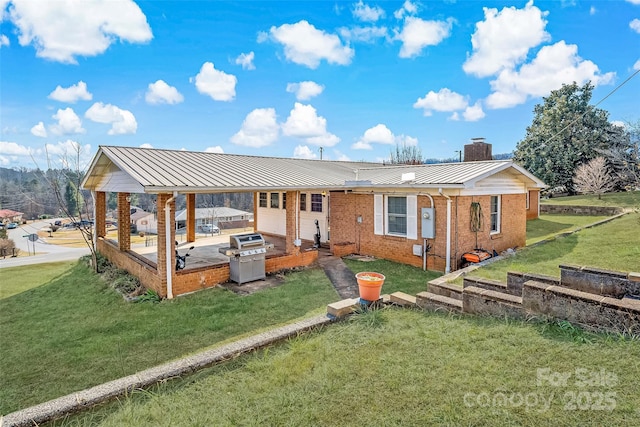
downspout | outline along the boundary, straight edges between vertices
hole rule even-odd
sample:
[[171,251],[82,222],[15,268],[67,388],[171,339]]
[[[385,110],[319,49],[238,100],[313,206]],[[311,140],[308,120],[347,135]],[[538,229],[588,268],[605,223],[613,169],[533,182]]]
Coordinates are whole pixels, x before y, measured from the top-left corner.
[[447,220],[446,229],[446,261],[445,274],[450,273],[451,264],[450,260],[451,256],[451,198],[443,193],[442,188],[438,189],[439,194],[447,199],[447,203],[446,222]]
[[168,199],[165,203],[164,209],[165,213],[165,227],[166,263],[167,291],[167,299],[173,299],[172,278],[172,271],[171,254],[170,249],[173,249],[174,247],[171,237],[171,221],[170,203],[174,201],[177,196],[177,192],[173,191],[173,196]]

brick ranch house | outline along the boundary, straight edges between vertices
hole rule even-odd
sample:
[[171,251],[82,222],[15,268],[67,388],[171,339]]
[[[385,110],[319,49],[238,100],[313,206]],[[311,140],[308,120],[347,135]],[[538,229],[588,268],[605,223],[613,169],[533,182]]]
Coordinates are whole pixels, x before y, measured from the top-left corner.
[[[145,286],[168,298],[229,281],[229,263],[175,272],[175,197],[184,193],[187,206],[186,241],[195,241],[195,194],[200,193],[249,192],[254,194],[254,231],[284,239],[284,253],[266,256],[266,273],[314,263],[319,253],[310,244],[319,227],[322,245],[338,257],[350,254],[370,255],[433,270],[448,272],[459,268],[461,256],[477,247],[490,252],[525,246],[527,219],[537,218],[539,213],[539,195],[544,183],[512,161],[478,161],[442,164],[399,165],[267,157],[109,146],[100,146],[81,185],[92,192],[95,205],[95,237],[97,249],[112,262],[137,276]],[[106,238],[105,216],[107,192],[117,192],[119,224],[129,223],[129,193],[149,193],[157,196],[158,228],[157,262],[153,263],[131,250],[129,229],[119,227],[117,242]]]

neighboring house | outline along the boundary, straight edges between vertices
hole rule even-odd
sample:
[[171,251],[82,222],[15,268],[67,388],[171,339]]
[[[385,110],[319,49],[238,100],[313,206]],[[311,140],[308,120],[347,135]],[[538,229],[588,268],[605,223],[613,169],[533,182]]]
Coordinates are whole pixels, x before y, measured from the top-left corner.
[[[212,207],[208,208],[195,208],[195,219],[196,231],[200,232],[205,224],[211,224],[216,226],[221,229],[227,229],[244,228],[253,223],[253,213],[246,212],[236,209],[225,207]],[[187,219],[187,209],[177,211],[175,220],[177,229],[185,228]]]
[[15,211],[8,209],[0,209],[0,222],[3,223],[9,223],[14,222],[18,223],[22,222],[22,218],[24,214],[25,213]]
[[135,225],[135,232],[157,233],[157,219],[155,214],[151,212],[147,212],[137,207],[132,207],[130,210],[130,224]]
[[[228,270],[218,266],[196,272],[174,271],[175,197],[179,194],[186,194],[186,241],[195,241],[196,222],[195,193],[254,192],[254,229],[258,232],[284,237],[286,254],[276,259],[267,258],[267,272],[308,264],[317,260],[317,251],[309,250],[318,226],[322,244],[339,257],[351,253],[380,257],[433,270],[448,271],[460,268],[463,253],[479,248],[493,253],[524,246],[526,242],[526,219],[537,217],[540,190],[544,183],[512,161],[470,161],[444,164],[398,165],[233,155],[227,154],[102,146],[94,158],[83,181],[83,188],[93,191],[96,199],[98,249],[111,259],[140,277],[144,284],[169,297],[224,282],[229,279]],[[130,192],[157,194],[158,230],[157,265],[145,265],[130,255],[128,237],[119,235],[118,243],[105,240],[99,213],[104,211],[106,192],[117,192],[119,200],[119,223],[129,218],[126,200]]]

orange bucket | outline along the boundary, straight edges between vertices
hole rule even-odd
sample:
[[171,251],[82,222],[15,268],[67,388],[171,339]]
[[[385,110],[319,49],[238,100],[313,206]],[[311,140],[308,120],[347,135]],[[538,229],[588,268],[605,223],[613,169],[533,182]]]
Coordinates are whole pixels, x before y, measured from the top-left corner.
[[376,301],[380,299],[381,289],[385,279],[385,276],[379,273],[371,272],[360,272],[355,275],[359,288],[360,298],[367,301]]

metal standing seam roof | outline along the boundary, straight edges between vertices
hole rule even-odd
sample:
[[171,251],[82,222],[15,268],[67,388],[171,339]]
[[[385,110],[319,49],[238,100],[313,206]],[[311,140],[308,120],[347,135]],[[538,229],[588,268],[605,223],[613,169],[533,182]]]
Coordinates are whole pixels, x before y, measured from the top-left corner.
[[[82,185],[85,189],[96,189],[103,176],[113,170],[113,166],[127,174],[151,193],[178,190],[202,191],[314,188],[349,188],[347,181],[360,181],[353,187],[408,186],[448,186],[463,187],[476,180],[509,168],[513,168],[524,175],[537,186],[543,187],[544,183],[522,168],[509,161],[492,161],[412,165],[386,165],[373,163],[267,157],[186,151],[110,146],[101,146],[91,164]],[[415,178],[409,182],[402,181],[402,173],[415,173]]]

